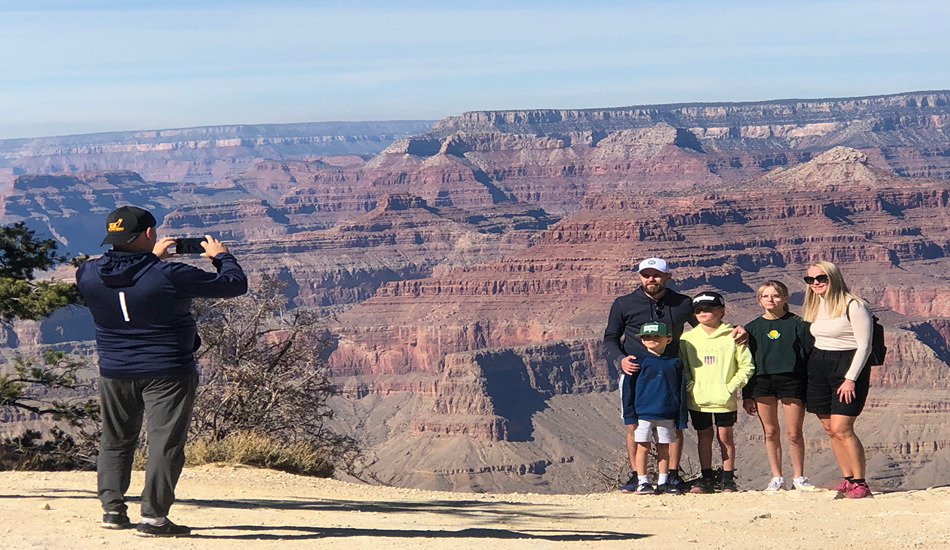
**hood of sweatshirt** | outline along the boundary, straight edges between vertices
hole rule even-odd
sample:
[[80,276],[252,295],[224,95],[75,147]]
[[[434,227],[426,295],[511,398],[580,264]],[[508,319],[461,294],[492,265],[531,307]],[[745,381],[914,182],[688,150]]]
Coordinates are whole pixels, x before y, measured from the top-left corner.
[[712,333],[708,335],[708,338],[718,338],[727,336],[732,338],[732,332],[734,328],[732,324],[722,322]]
[[105,286],[111,288],[120,288],[132,286],[148,269],[160,261],[152,252],[133,252],[107,251],[97,266],[97,273]]

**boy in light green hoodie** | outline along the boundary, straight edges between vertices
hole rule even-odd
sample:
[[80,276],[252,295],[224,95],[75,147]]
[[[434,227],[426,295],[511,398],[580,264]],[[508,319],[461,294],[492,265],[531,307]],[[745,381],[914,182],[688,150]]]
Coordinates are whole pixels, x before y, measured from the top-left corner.
[[736,455],[733,428],[737,418],[738,400],[737,391],[745,385],[754,373],[754,365],[751,353],[746,345],[736,345],[731,335],[732,325],[723,322],[725,307],[723,296],[714,292],[702,292],[692,299],[693,311],[699,324],[682,335],[680,342],[680,358],[684,361],[687,396],[687,404],[692,425],[697,430],[699,458],[703,476],[690,491],[696,493],[715,493],[714,474],[712,468],[712,445],[715,425],[723,462],[721,492],[733,492],[737,490],[734,477]]

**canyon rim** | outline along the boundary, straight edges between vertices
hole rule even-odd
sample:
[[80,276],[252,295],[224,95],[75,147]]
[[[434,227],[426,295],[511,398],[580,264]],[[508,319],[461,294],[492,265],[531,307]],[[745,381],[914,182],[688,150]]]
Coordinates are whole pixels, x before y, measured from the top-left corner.
[[[887,327],[888,361],[872,371],[872,395],[857,428],[867,448],[872,488],[924,488],[940,483],[950,460],[950,286],[947,275],[950,267],[950,92],[933,91],[858,98],[622,107],[610,109],[471,112],[443,120],[328,128],[305,125],[175,130],[0,142],[3,224],[22,220],[58,239],[70,253],[96,253],[102,217],[119,203],[134,203],[154,210],[166,235],[215,234],[235,243],[235,252],[254,275],[281,278],[294,305],[333,313],[334,348],[326,359],[343,393],[334,399],[336,427],[358,438],[378,457],[378,475],[398,486],[469,491],[583,492],[602,488],[622,460],[622,436],[615,387],[617,373],[603,360],[600,340],[612,298],[636,288],[633,267],[640,258],[657,255],[670,260],[680,292],[714,289],[726,294],[729,321],[743,324],[759,314],[753,290],[763,279],[778,278],[794,289],[792,305],[801,304],[800,276],[810,262],[824,258],[840,264],[854,292],[868,300]],[[83,310],[72,310],[41,322],[4,327],[2,356],[45,344],[91,354],[91,323]],[[754,489],[769,475],[757,420],[743,417],[737,429],[740,482]],[[811,418],[805,423],[810,477],[822,485],[838,476],[821,427]],[[6,427],[38,420],[5,411]]]

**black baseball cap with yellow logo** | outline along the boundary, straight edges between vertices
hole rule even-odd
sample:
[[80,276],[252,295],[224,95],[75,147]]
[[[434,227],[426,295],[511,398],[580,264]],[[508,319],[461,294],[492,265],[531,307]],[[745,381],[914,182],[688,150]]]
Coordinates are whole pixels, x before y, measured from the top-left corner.
[[124,245],[130,243],[148,228],[156,226],[156,221],[152,214],[146,210],[135,206],[123,206],[110,213],[106,219],[106,228],[107,234],[99,246],[108,244],[115,245]]

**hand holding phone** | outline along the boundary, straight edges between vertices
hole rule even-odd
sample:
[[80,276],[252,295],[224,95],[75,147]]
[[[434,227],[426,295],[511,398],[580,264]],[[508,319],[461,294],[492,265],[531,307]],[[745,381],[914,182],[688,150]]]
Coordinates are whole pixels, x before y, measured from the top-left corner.
[[193,238],[192,237],[175,238],[175,252],[180,255],[187,254],[203,254],[205,251],[201,245],[206,239],[202,237]]

